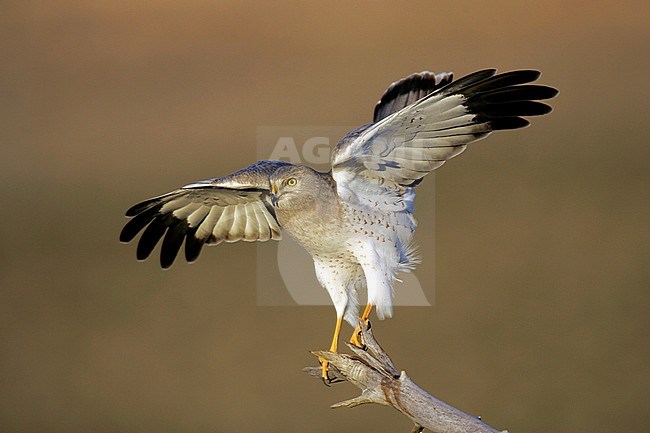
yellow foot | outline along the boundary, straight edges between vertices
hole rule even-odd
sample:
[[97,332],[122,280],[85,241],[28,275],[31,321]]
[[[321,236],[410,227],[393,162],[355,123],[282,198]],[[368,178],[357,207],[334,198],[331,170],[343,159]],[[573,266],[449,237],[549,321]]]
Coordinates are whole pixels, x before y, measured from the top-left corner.
[[[338,344],[338,340],[340,332],[342,320],[342,317],[337,317],[335,329],[331,345],[329,351],[337,354]],[[330,383],[334,383],[336,381],[330,378],[328,373],[329,367],[329,362],[322,358],[319,358],[322,368],[321,378],[325,384],[329,386]]]
[[329,371],[329,362],[323,359],[324,358],[319,358],[319,362],[321,363],[322,372],[321,373],[321,378],[323,382],[326,386],[330,386],[331,384],[338,383],[343,381],[344,380],[336,377],[337,376],[331,377],[330,378]]
[[[357,325],[349,341],[352,344],[364,350],[366,350],[366,346],[363,340],[363,337],[362,332],[360,326]],[[369,320],[365,319],[364,322],[365,322],[365,326],[369,329],[371,325],[370,324]]]
[[361,327],[357,326],[354,331],[349,341],[349,342],[357,347],[364,349],[365,347],[365,343],[364,345],[362,336]]
[[328,384],[331,380],[328,373],[329,369],[329,362],[322,358],[318,358],[321,364],[322,371],[321,372],[321,377],[324,383]]
[[[366,346],[363,341],[363,337],[361,329],[359,325],[357,325],[349,341],[352,344],[366,351]],[[368,318],[372,310],[372,306],[369,302],[365,308],[360,318],[360,319],[365,325],[369,330],[371,325]]]

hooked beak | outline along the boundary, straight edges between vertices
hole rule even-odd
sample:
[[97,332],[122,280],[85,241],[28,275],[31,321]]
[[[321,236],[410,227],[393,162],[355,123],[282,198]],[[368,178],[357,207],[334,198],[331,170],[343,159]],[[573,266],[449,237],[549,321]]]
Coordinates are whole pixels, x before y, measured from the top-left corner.
[[277,194],[278,190],[276,186],[274,185],[272,185],[271,189],[271,193],[270,198],[271,202],[274,207],[277,207],[278,202],[278,198]]

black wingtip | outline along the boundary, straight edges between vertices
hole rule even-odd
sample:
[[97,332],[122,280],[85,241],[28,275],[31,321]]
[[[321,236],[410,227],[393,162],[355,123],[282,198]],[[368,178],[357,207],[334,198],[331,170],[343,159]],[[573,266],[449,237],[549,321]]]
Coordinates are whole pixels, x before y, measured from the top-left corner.
[[538,79],[541,75],[540,71],[528,69],[511,71],[488,77],[480,81],[473,79],[466,80],[467,84],[456,90],[457,94],[462,94],[467,100],[463,103],[470,113],[476,114],[475,122],[488,122],[493,130],[516,129],[528,126],[529,122],[521,117],[528,116],[539,116],[549,114],[553,110],[549,105],[538,101],[554,98],[558,93],[557,89],[542,85],[528,84]]
[[524,128],[530,125],[529,121],[523,118],[519,117],[504,117],[491,119],[489,121],[492,130],[508,130],[519,129]]
[[559,93],[557,89],[542,85],[517,85],[474,94],[468,99],[480,99],[484,102],[493,104],[498,103],[521,101],[540,100],[545,100],[553,98]]
[[161,249],[160,260],[161,267],[164,269],[168,269],[174,262],[180,249],[188,229],[189,229],[188,221],[175,219],[175,221],[168,228],[162,243]]
[[468,103],[467,106],[472,112],[487,118],[509,117],[518,116],[537,116],[547,114],[553,109],[548,105],[537,101],[526,100],[522,101],[518,101],[502,103],[487,103],[480,101]]
[[490,81],[495,84],[499,85],[500,87],[511,86],[529,83],[537,80],[541,76],[541,72],[537,70],[527,69],[521,70],[515,70],[502,73],[495,75]]
[[154,206],[159,202],[159,198],[153,198],[136,204],[131,207],[125,212],[125,216],[130,217],[136,216],[136,215],[145,211]]
[[191,263],[195,262],[198,258],[205,242],[205,240],[197,239],[194,234],[197,230],[195,229],[187,233],[185,243],[185,257],[187,262]]
[[125,226],[121,231],[119,237],[119,241],[124,244],[128,243],[134,238],[137,233],[138,232],[134,233],[130,230],[127,230],[127,226]]
[[120,242],[127,243],[129,242],[157,216],[161,206],[159,203],[157,206],[151,206],[137,214],[125,225],[120,233]]
[[131,230],[127,230],[128,223],[122,229],[119,236],[119,241],[122,243],[129,243],[135,236],[136,235],[131,232]]
[[169,219],[174,217],[161,216],[154,219],[147,227],[140,238],[136,251],[136,256],[138,260],[144,260],[148,258],[155,247],[155,246],[163,236],[169,225]]
[[512,77],[512,81],[518,81],[518,84],[521,84],[535,81],[540,78],[542,73],[538,70],[528,69],[521,70],[516,70],[504,73],[498,75],[504,76],[508,76]]
[[515,86],[532,82],[536,80],[541,76],[541,72],[536,70],[518,70],[497,74],[495,69],[488,69],[490,70],[480,71],[462,78],[455,82],[446,88],[445,92],[450,93],[459,93],[465,95],[469,98],[477,94],[484,94],[492,91],[501,90]]
[[474,72],[458,79],[455,83],[461,82],[461,80],[465,80],[473,82],[483,81],[485,79],[494,76],[497,72],[497,68],[486,68],[481,70]]
[[494,77],[497,71],[496,69],[491,68],[478,71],[462,77],[455,81],[453,81],[442,88],[438,90],[444,94],[449,94],[458,92],[463,93],[465,89],[482,83],[491,78]]
[[127,217],[132,217],[136,216],[139,212],[140,206],[139,204],[133,206],[126,211],[124,215]]

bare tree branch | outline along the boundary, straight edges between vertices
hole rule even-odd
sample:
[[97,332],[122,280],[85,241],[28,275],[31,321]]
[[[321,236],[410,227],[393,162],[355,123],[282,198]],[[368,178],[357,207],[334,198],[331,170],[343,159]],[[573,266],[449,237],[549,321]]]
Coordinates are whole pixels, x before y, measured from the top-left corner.
[[[331,408],[352,407],[368,403],[375,403],[393,407],[411,419],[415,423],[412,433],[419,433],[425,428],[435,433],[498,433],[499,431],[482,422],[479,418],[468,414],[432,396],[415,384],[404,371],[400,373],[395,367],[391,359],[375,339],[371,329],[364,323],[360,323],[362,334],[367,350],[348,344],[354,355],[332,353],[327,351],[317,351],[312,353],[330,362],[330,374],[337,380],[347,380],[362,390],[361,395],[345,401],[334,404]],[[320,377],[322,370],[318,367],[308,367],[303,370],[311,375]]]

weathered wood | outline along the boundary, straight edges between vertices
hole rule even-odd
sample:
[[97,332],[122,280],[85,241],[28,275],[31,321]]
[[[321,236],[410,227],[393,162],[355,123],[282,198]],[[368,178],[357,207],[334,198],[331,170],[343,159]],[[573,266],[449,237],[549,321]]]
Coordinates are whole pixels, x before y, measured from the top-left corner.
[[[394,407],[413,421],[415,425],[412,432],[420,432],[425,428],[435,433],[498,433],[499,431],[482,422],[479,418],[468,414],[432,396],[415,384],[404,371],[400,372],[396,369],[391,359],[374,338],[372,330],[363,323],[360,323],[363,339],[366,345],[366,350],[348,344],[354,355],[332,353],[328,351],[317,351],[312,353],[330,362],[330,372],[335,380],[347,380],[362,390],[361,395],[351,399],[334,404],[331,408],[352,407],[368,403],[375,403]],[[309,367],[304,370],[309,374],[320,377],[321,367]]]

